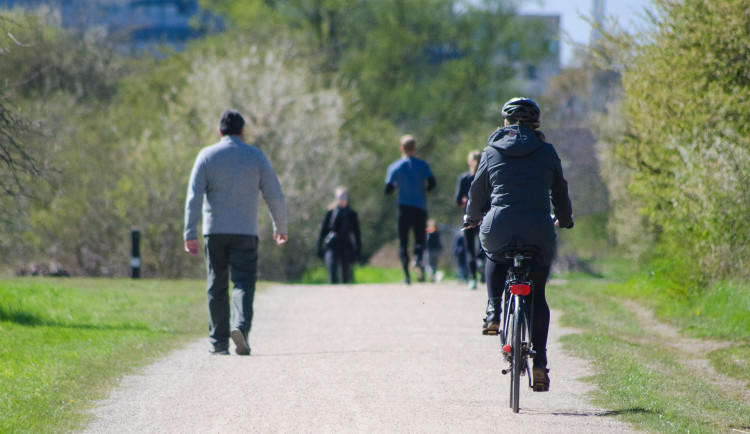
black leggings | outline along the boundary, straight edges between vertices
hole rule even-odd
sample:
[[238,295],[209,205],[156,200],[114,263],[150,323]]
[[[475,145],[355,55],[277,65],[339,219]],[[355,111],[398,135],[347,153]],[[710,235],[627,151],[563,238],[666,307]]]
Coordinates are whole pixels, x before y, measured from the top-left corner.
[[417,262],[421,264],[423,255],[426,237],[426,224],[427,214],[425,210],[411,206],[399,205],[397,218],[398,224],[399,250],[399,256],[406,272],[408,269],[409,258],[408,249],[408,244],[409,230],[413,231],[415,240],[414,253]]
[[[532,270],[529,274],[530,280],[534,283],[533,296],[533,307],[532,316],[533,320],[532,329],[532,346],[536,352],[545,351],[549,331],[550,311],[546,301],[545,292],[546,284],[550,270],[550,266],[543,266],[532,260]],[[487,258],[485,268],[485,272],[489,299],[501,297],[507,275],[507,271],[511,264],[510,262],[496,262]],[[498,311],[502,306],[497,306]]]

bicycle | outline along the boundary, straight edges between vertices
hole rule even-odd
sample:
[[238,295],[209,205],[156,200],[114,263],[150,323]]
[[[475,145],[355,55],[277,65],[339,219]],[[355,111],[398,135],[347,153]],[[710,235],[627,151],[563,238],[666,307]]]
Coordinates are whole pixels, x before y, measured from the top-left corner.
[[527,376],[530,388],[537,390],[543,390],[543,386],[534,384],[529,359],[535,357],[535,352],[531,348],[531,333],[533,321],[533,283],[529,278],[530,267],[526,262],[532,259],[537,251],[536,247],[526,247],[509,249],[504,252],[505,259],[512,260],[512,265],[509,267],[503,292],[504,302],[502,303],[504,307],[502,326],[500,330],[501,347],[505,360],[510,364],[508,368],[501,371],[504,375],[511,374],[510,383],[510,406],[514,413],[518,413],[519,409],[521,376]]

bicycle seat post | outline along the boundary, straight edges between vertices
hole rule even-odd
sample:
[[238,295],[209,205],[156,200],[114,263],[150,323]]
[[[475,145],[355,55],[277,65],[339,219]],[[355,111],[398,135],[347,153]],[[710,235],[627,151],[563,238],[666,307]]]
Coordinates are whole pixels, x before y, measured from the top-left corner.
[[524,258],[522,254],[518,253],[513,256],[513,261],[514,267],[521,267],[521,263]]

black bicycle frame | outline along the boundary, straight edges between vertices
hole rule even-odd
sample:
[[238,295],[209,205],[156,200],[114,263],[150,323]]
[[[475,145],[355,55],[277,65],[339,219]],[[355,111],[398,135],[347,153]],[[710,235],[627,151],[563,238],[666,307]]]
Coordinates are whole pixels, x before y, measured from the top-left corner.
[[[505,284],[503,294],[504,299],[503,304],[504,308],[503,317],[502,330],[500,334],[503,351],[507,358],[509,353],[506,349],[510,347],[509,337],[508,335],[511,329],[510,319],[515,309],[516,304],[519,304],[523,313],[526,332],[528,336],[524,341],[528,343],[529,347],[524,355],[524,360],[528,360],[528,357],[533,357],[534,353],[530,347],[532,340],[533,308],[533,283],[528,276],[530,270],[529,266],[523,265],[525,260],[531,259],[531,256],[520,251],[514,251],[506,254],[506,258],[512,259],[513,263],[508,270]],[[530,374],[528,377],[530,387],[532,380]],[[526,370],[528,375],[529,370],[527,365]]]

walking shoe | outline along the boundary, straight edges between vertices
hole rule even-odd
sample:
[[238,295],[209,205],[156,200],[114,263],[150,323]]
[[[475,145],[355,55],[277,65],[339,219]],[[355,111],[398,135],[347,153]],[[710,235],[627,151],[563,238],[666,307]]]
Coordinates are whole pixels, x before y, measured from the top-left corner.
[[236,354],[241,355],[250,355],[250,348],[247,342],[247,340],[243,332],[238,329],[234,329],[236,330],[232,330],[230,335],[232,339],[236,346]]
[[227,348],[223,347],[215,347],[211,349],[210,348],[209,353],[212,355],[228,355],[230,354]]
[[477,289],[477,283],[476,279],[473,279],[469,281],[467,286],[468,286],[469,289],[473,290]]
[[404,280],[402,282],[407,285],[411,285],[411,280],[409,276],[406,276]]
[[538,392],[544,392],[549,391],[549,387],[550,381],[548,374],[549,370],[544,367],[538,366],[534,366],[532,370],[533,380],[533,391]]
[[498,335],[500,326],[499,322],[491,321],[485,321],[483,325],[482,335]]

